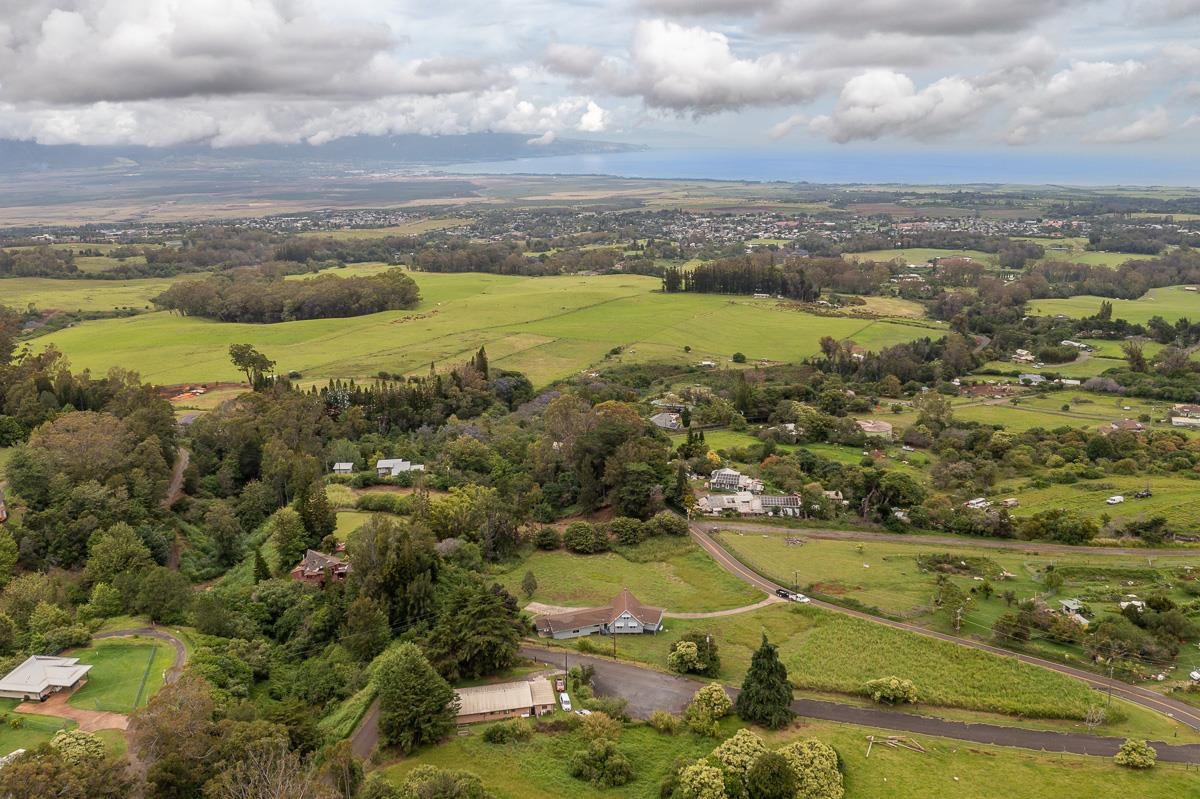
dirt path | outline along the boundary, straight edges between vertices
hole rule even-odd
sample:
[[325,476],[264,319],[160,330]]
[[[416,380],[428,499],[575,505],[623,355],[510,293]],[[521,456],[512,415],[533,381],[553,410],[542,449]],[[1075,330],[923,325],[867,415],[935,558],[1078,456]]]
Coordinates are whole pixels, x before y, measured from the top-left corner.
[[729,609],[707,612],[695,612],[691,613],[683,612],[676,613],[668,612],[663,613],[665,618],[682,619],[698,619],[723,617],[736,615],[760,609],[767,606],[786,601],[777,596],[771,595],[760,601],[750,605]]
[[190,453],[185,447],[178,447],[177,456],[170,483],[161,504],[165,508],[169,508],[179,499],[183,496],[184,473],[190,462]]
[[67,704],[67,700],[73,695],[78,688],[58,692],[41,702],[27,701],[19,704],[14,712],[63,718],[75,721],[81,730],[87,732],[110,729],[125,730],[128,725],[128,716],[120,713],[89,710],[74,707]]
[[[977,641],[941,633],[916,625],[885,619],[869,614],[813,599],[812,605],[828,611],[840,613],[879,624],[987,652],[1058,672],[1079,680],[1098,690],[1107,691],[1142,707],[1175,719],[1196,730],[1200,730],[1200,709],[1169,698],[1150,690],[1043,659],[1017,653]],[[692,538],[701,546],[724,568],[736,576],[770,594],[780,587],[749,569],[729,553],[698,526],[692,526]]]
[[735,522],[705,522],[693,523],[693,527],[707,534],[724,530],[782,536],[801,536],[817,539],[843,540],[916,544],[1018,551],[1028,555],[1062,554],[1068,553],[1109,556],[1136,556],[1154,559],[1165,557],[1188,557],[1200,560],[1200,548],[1123,548],[1067,545],[1013,540],[979,539],[965,539],[931,535],[913,535],[851,530],[813,529],[796,528]]
[[350,739],[352,751],[354,755],[365,760],[370,757],[378,744],[379,738],[379,726],[380,704],[377,698],[370,706]]

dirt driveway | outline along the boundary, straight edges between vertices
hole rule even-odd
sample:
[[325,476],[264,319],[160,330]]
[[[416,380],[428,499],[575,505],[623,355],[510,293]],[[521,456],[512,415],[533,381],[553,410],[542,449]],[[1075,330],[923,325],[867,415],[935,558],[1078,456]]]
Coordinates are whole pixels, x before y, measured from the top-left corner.
[[108,729],[125,730],[128,725],[128,716],[120,713],[88,710],[74,707],[67,704],[67,700],[78,688],[53,694],[43,702],[23,702],[15,708],[15,712],[64,718],[77,722],[81,731],[90,732]]

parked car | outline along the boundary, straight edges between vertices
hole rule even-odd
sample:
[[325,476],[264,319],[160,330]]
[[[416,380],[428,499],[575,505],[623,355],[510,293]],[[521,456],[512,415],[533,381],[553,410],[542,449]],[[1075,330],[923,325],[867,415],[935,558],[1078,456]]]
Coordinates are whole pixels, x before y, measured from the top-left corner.
[[782,588],[778,588],[775,592],[776,595],[782,598],[786,599],[790,599],[791,592],[786,589]]
[[557,676],[555,679],[555,690],[560,693],[564,692],[566,687],[565,678],[562,676]]
[[1149,498],[1153,496],[1151,489],[1143,489],[1135,492],[1134,497],[1140,499],[1145,498]]
[[1114,505],[1119,504],[1124,502],[1125,500],[1124,496],[1119,495],[1115,495],[1110,497],[1105,500],[1106,504],[1110,505]]
[[572,707],[569,695],[565,692],[561,692],[559,695],[561,709],[567,712],[572,712]]

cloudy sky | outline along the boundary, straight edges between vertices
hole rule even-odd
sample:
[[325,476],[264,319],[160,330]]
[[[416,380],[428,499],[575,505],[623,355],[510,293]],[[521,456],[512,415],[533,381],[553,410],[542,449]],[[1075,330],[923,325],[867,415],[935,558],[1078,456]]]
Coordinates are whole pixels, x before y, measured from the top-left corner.
[[1121,148],[1131,153],[1192,153],[1200,135],[1200,0],[444,0],[0,0],[0,137],[51,143],[237,146],[265,142],[321,142],[352,134],[518,132],[545,141],[567,136],[718,146],[830,147],[875,142],[879,148],[1022,148],[1051,151]]

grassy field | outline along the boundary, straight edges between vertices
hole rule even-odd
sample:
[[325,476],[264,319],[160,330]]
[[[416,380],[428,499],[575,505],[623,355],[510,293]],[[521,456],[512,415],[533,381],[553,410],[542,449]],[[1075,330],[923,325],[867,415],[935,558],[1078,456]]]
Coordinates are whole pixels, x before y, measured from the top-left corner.
[[998,266],[997,255],[975,250],[967,250],[924,248],[903,248],[899,249],[878,250],[856,253],[846,253],[843,257],[849,260],[866,261],[891,261],[898,258],[909,264],[924,264],[934,258],[954,258],[965,257],[981,263],[987,266]]
[[643,602],[674,612],[701,612],[740,607],[760,601],[762,594],[714,564],[713,560],[688,539],[660,540],[648,541],[629,551],[629,559],[621,554],[576,555],[562,551],[548,552],[536,551],[497,577],[508,590],[525,599],[520,586],[526,572],[533,571],[539,586],[530,600],[552,605],[593,606],[607,603],[627,587]]
[[345,541],[348,535],[366,523],[375,514],[368,512],[340,510],[337,513],[337,525],[334,532],[335,537],[340,541]]
[[[1195,773],[1164,765],[1148,773],[1115,767],[1108,759],[1052,754],[974,744],[926,736],[916,736],[926,753],[875,745],[867,758],[867,736],[891,734],[864,727],[801,719],[787,729],[773,733],[758,731],[772,749],[797,738],[817,738],[834,746],[843,762],[846,799],[1043,799],[1047,797],[1137,797],[1141,799],[1177,799],[1195,788]],[[475,772],[499,799],[556,799],[561,796],[658,798],[659,785],[676,759],[705,757],[719,742],[687,734],[664,736],[642,725],[626,728],[619,745],[635,765],[635,781],[619,788],[599,790],[568,776],[566,763],[572,753],[585,745],[578,733],[538,734],[527,743],[495,745],[485,743],[475,728],[472,735],[456,738],[386,767],[384,774],[397,781],[418,765],[426,764]],[[722,723],[722,738],[730,736],[739,726],[733,719]]]
[[[14,713],[13,710],[20,702],[14,699],[0,699],[0,757],[20,748],[32,749],[43,743],[48,742],[58,730],[72,728],[76,725],[65,719],[47,716]],[[20,718],[22,727],[13,729],[9,721]]]
[[[1165,417],[1171,405],[1141,399],[1117,397],[1071,389],[1046,394],[1022,396],[1017,403],[1008,401],[992,404],[955,405],[954,416],[962,420],[1001,425],[1010,430],[1020,432],[1036,427],[1051,429],[1067,426],[1093,430],[1117,420],[1136,419],[1143,414],[1149,414],[1152,420],[1151,426],[1166,429],[1170,426],[1157,421]],[[1063,405],[1069,406],[1067,411],[1062,410]]]
[[46,278],[13,278],[0,280],[0,303],[20,310],[31,304],[40,310],[85,311],[108,311],[129,308],[137,310],[148,310],[152,307],[151,298],[163,292],[175,282],[198,278],[194,275],[169,278],[154,278],[123,280],[62,280]]
[[777,646],[793,683],[798,689],[857,694],[867,680],[893,675],[914,680],[923,704],[1040,718],[1081,718],[1094,693],[1076,680],[1006,658],[815,608],[780,604],[733,616],[696,620],[668,620],[668,634],[622,637],[617,646],[621,657],[664,666],[670,645],[681,634],[694,630],[713,635],[718,642],[722,664],[721,681],[739,685],[764,631]]
[[69,652],[70,656],[79,658],[81,662],[92,665],[86,684],[67,700],[70,705],[84,709],[128,713],[145,704],[162,686],[165,671],[173,664],[174,650],[168,643],[147,638],[132,637],[96,640],[90,647]]
[[[1147,323],[1151,317],[1158,315],[1171,322],[1183,317],[1196,318],[1200,313],[1200,292],[1187,291],[1182,285],[1152,289],[1144,296],[1135,300],[1112,299],[1114,318],[1124,319],[1133,323]],[[1060,314],[1072,318],[1080,318],[1095,314],[1104,298],[1086,295],[1079,295],[1065,299],[1032,300],[1028,309],[1031,315],[1052,316]]]
[[136,365],[144,378],[159,384],[239,379],[227,357],[230,344],[249,342],[277,361],[280,370],[299,371],[307,378],[370,376],[380,372],[424,372],[432,361],[442,369],[465,361],[479,346],[486,345],[493,366],[524,371],[538,386],[601,362],[614,347],[624,348],[615,359],[636,362],[668,358],[683,363],[708,358],[727,360],[734,351],[742,351],[751,359],[793,361],[817,351],[819,338],[827,333],[874,349],[928,333],[923,323],[818,317],[760,301],[711,295],[657,293],[657,279],[635,276],[525,278],[493,275],[415,273],[424,300],[416,311],[380,313],[368,316],[260,325],[222,323],[158,312],[131,318],[91,322],[38,339],[63,349],[74,366],[101,373],[113,365]]
[[[1184,475],[1114,476],[1091,481],[1085,480],[1069,485],[1054,485],[1047,488],[1021,489],[1024,480],[1001,484],[1000,490],[1011,489],[1005,494],[1019,498],[1021,505],[1012,511],[1015,517],[1058,508],[1070,509],[1086,516],[1098,517],[1105,515],[1118,522],[1159,515],[1163,515],[1175,526],[1182,530],[1193,531],[1200,527],[1200,504],[1196,500],[1200,487],[1200,481]],[[1135,499],[1133,493],[1147,487],[1151,489],[1153,496],[1145,499]],[[1116,505],[1106,505],[1105,499],[1114,495],[1123,495],[1127,501]]]

